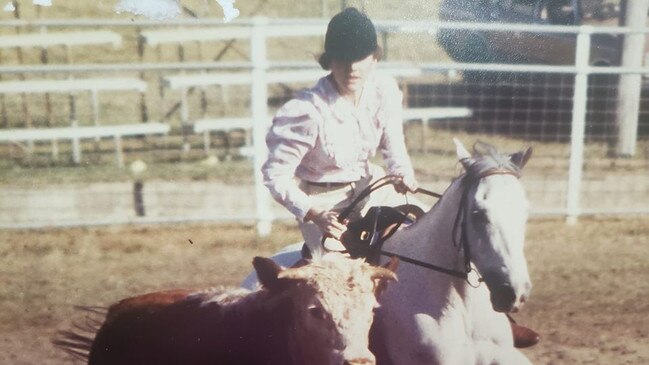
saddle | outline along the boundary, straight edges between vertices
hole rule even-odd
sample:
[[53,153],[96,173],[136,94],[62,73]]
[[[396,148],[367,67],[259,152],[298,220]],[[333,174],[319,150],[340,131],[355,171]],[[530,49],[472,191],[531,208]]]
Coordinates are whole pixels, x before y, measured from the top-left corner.
[[[347,230],[342,236],[340,240],[350,257],[355,258],[365,258],[369,263],[378,264],[380,257],[380,250],[384,242],[400,228],[404,225],[409,225],[413,223],[424,214],[423,210],[417,206],[410,204],[405,204],[396,207],[384,206],[379,206],[371,207],[364,216],[347,224]],[[302,257],[306,259],[311,259],[311,253],[307,245],[304,244],[301,251]]]
[[348,223],[347,230],[341,237],[341,242],[345,247],[352,258],[365,258],[369,263],[378,264],[380,257],[380,251],[383,243],[404,225],[409,225],[415,222],[424,212],[420,207],[410,204],[405,204],[396,207],[382,206],[371,207],[363,217],[355,221]]

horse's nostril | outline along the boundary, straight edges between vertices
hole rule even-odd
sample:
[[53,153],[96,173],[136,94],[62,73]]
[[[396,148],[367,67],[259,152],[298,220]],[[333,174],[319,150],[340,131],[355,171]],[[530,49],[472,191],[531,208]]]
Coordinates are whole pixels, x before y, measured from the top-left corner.
[[492,305],[495,310],[499,312],[507,312],[511,310],[515,303],[516,299],[516,295],[514,290],[511,286],[507,285],[501,285],[491,288],[491,299]]

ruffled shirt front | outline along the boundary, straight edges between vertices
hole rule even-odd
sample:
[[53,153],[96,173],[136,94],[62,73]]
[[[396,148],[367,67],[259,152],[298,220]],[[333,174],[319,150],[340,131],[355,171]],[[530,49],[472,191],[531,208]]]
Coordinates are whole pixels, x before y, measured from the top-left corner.
[[331,75],[321,78],[313,88],[301,91],[296,97],[288,102],[277,112],[266,138],[269,156],[262,169],[265,184],[274,198],[302,221],[311,206],[310,197],[301,190],[295,177],[312,182],[349,182],[356,181],[369,174],[369,162],[379,148],[391,174],[414,178],[414,172],[405,146],[402,123],[402,94],[394,78],[374,72],[368,77],[357,107],[351,101],[340,96],[335,87]]

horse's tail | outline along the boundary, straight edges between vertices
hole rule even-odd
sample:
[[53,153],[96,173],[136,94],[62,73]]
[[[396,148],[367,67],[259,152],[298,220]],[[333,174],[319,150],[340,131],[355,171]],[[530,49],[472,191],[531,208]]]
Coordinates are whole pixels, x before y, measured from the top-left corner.
[[66,330],[58,331],[52,340],[53,345],[61,349],[66,352],[74,358],[84,363],[87,363],[92,345],[96,335],[102,324],[107,313],[107,308],[102,307],[82,306],[75,306],[75,309],[85,312],[84,317],[79,320],[72,323],[72,329]]

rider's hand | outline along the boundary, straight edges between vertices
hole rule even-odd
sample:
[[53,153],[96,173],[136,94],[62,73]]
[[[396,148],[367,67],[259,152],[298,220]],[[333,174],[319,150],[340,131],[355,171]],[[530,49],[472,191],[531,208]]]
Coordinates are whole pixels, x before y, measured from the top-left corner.
[[347,229],[345,225],[337,220],[338,216],[338,213],[331,211],[322,211],[314,209],[310,209],[306,215],[304,221],[311,221],[315,223],[320,229],[324,234],[332,237],[337,240],[339,240],[341,236]]
[[402,176],[404,177],[399,177],[396,181],[394,185],[395,190],[400,194],[404,194],[408,192],[415,193],[418,187],[417,181],[412,177]]

